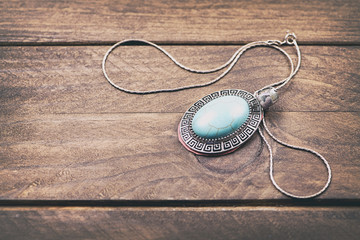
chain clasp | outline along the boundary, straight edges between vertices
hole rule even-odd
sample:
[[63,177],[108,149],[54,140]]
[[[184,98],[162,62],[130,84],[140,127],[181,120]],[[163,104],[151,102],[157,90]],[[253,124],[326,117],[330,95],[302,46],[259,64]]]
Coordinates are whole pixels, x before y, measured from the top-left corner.
[[296,40],[296,36],[295,33],[287,33],[285,37],[285,42],[289,45],[293,45]]

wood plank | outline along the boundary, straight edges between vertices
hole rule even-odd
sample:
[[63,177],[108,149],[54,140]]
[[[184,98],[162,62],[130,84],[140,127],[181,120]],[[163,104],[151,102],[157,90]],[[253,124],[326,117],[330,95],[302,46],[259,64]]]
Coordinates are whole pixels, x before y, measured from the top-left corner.
[[[163,1],[159,2],[127,1],[48,1],[42,2],[11,0],[0,3],[0,117],[0,205],[6,201],[8,207],[0,206],[0,239],[240,239],[283,239],[357,239],[359,235],[360,211],[359,206],[345,207],[347,202],[358,203],[360,195],[360,117],[358,103],[360,84],[359,80],[360,2],[348,0],[342,2],[319,0],[303,3],[293,0],[273,3],[234,1],[215,3],[199,1]],[[183,111],[197,99],[211,92],[226,88],[240,88],[252,92],[262,86],[283,78],[289,71],[283,56],[268,48],[253,49],[245,54],[232,72],[220,82],[208,88],[144,96],[126,94],[113,89],[103,78],[100,67],[101,60],[110,43],[127,38],[143,38],[161,43],[183,63],[200,68],[214,67],[226,61],[240,44],[255,40],[281,38],[290,26],[299,38],[303,55],[302,68],[291,84],[280,92],[281,100],[267,113],[268,123],[275,135],[292,143],[316,149],[328,159],[333,171],[333,183],[317,203],[346,201],[339,207],[307,207],[247,206],[229,207],[220,203],[235,200],[240,202],[281,204],[286,198],[271,185],[268,175],[268,154],[257,134],[244,147],[231,155],[213,158],[195,156],[185,150],[177,140],[176,127]],[[110,75],[129,88],[155,88],[203,82],[217,75],[197,76],[181,71],[157,51],[143,46],[128,46],[116,51],[109,60]],[[319,160],[308,154],[291,151],[272,142],[275,155],[275,177],[281,186],[296,194],[311,194],[321,187],[326,178],[324,167]],[[146,204],[155,200],[159,203],[174,200],[216,201],[221,206],[191,207],[110,207],[97,200],[127,200]],[[83,206],[61,207],[51,200],[82,200],[100,204]],[[16,205],[32,201],[40,203],[49,200],[46,206]]]
[[348,0],[344,1],[326,0],[321,0],[301,2],[293,0],[271,2],[257,1],[239,1],[235,0],[223,2],[203,1],[143,1],[139,0],[113,1],[109,0],[73,1],[58,0],[46,1],[30,1],[12,0],[0,2],[0,43],[5,45],[13,43],[23,44],[29,42],[35,43],[78,42],[112,42],[127,38],[143,38],[154,41],[167,42],[190,42],[235,43],[277,38],[282,35],[289,29],[296,32],[301,42],[312,43],[359,43],[360,39],[360,5],[359,1]]
[[[206,88],[194,89],[172,93],[165,93],[140,96],[123,93],[113,88],[104,78],[101,69],[101,60],[108,46],[69,47],[0,47],[0,114],[9,116],[69,113],[108,113],[131,112],[183,112],[198,99],[219,89],[238,88],[252,92],[264,86],[285,78],[289,73],[289,67],[285,58],[278,51],[268,48],[260,48],[252,49],[245,53],[231,72],[219,82]],[[271,111],[360,111],[358,102],[360,85],[359,77],[360,47],[301,46],[303,59],[301,69],[288,86],[280,90],[280,100],[272,107]],[[152,48],[144,46],[126,46],[116,50],[109,60],[109,75],[122,86],[139,90],[173,87],[205,82],[216,77],[219,73],[207,75],[192,74],[180,69],[159,52]],[[239,46],[165,46],[177,59],[186,65],[204,69],[219,66],[225,62]]]
[[135,239],[269,239],[358,239],[360,232],[359,228],[360,220],[360,208],[333,208],[317,207],[313,208],[299,207],[250,207],[188,208],[88,208],[84,207],[62,208],[54,207],[46,208],[17,208],[1,207],[0,212],[0,239],[7,239]]
[[[0,180],[0,199],[81,199],[156,200],[247,199],[281,199],[285,197],[274,189],[269,180],[268,171],[268,153],[263,147],[257,133],[244,147],[232,154],[216,158],[196,157],[184,149],[177,139],[177,126],[181,113],[130,113],[126,114],[67,114],[32,116],[1,117],[0,128]],[[359,113],[338,112],[271,112],[267,116],[269,126],[277,137],[292,143],[316,149],[328,159],[333,169],[333,182],[330,188],[321,198],[332,199],[359,199],[360,195],[359,131],[360,117]],[[297,194],[310,194],[321,188],[326,178],[325,168],[319,160],[309,154],[295,151],[274,144],[275,162],[275,176],[281,186]]]

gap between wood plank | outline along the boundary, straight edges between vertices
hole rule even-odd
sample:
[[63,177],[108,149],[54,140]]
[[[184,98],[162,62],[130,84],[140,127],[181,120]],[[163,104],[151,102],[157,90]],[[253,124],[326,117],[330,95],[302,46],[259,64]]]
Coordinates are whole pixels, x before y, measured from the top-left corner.
[[348,207],[360,207],[360,199],[310,199],[306,200],[290,199],[264,199],[262,200],[0,200],[0,207],[154,207],[163,208],[182,207],[186,208],[191,207],[201,208],[210,207],[281,207]]
[[[29,46],[109,46],[113,45],[118,42],[108,41],[89,41],[87,42],[0,42],[0,46],[6,47]],[[161,41],[153,41],[145,39],[159,45],[167,46],[170,45],[195,46],[197,45],[202,46],[209,46],[226,45],[230,46],[235,45],[244,45],[250,42],[242,41],[224,41],[220,42],[216,41],[198,41],[194,42],[180,41],[173,41],[169,42]],[[303,42],[298,40],[298,44],[304,46],[360,46],[360,42],[336,42],[338,41],[330,42],[323,42],[307,41]],[[127,43],[123,45],[143,46],[147,44],[137,43]],[[126,40],[124,39],[119,39],[119,41]],[[257,39],[260,41],[263,39]]]

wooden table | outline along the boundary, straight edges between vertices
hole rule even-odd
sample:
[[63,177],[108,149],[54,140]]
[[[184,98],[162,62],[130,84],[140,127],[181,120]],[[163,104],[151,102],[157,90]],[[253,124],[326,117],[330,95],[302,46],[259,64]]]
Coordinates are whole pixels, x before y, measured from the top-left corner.
[[[0,2],[0,233],[0,239],[358,239],[360,232],[360,122],[359,108],[360,31],[360,1],[310,1],[306,3],[296,0],[266,2],[260,1],[138,1],[30,1],[11,0]],[[231,72],[219,82],[208,87],[169,93],[146,95],[127,94],[111,87],[102,75],[101,60],[111,44],[127,38],[143,38],[158,43],[184,64],[198,68],[209,68],[221,65],[243,44],[253,41],[283,38],[288,29],[297,33],[303,59],[301,69],[288,86],[280,91],[280,100],[267,113],[268,125],[277,137],[292,143],[316,149],[328,159],[333,171],[333,182],[322,196],[306,201],[289,199],[274,188],[269,179],[269,155],[257,133],[241,150],[229,155],[215,158],[197,157],[185,150],[177,139],[177,125],[184,111],[200,97],[220,89],[237,88],[252,92],[261,87],[282,79],[289,74],[289,65],[280,53],[271,48],[256,48],[245,53]],[[144,90],[206,82],[219,74],[198,75],[185,72],[175,66],[159,52],[147,46],[133,45],[116,49],[109,60],[109,74],[118,83],[129,88]],[[287,149],[272,142],[275,155],[275,178],[285,189],[298,194],[310,194],[321,188],[326,178],[326,171],[321,161],[308,154]],[[296,52],[290,47],[285,47],[294,58]]]

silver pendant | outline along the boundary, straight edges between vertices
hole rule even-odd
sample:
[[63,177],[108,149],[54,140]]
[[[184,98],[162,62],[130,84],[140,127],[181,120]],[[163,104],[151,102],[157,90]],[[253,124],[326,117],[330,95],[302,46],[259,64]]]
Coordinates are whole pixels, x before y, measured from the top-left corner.
[[220,155],[229,153],[234,151],[247,141],[256,132],[263,117],[263,110],[257,98],[252,94],[244,90],[231,89],[227,90],[223,90],[212,93],[195,102],[184,114],[178,126],[178,136],[180,141],[187,150],[199,155]]

